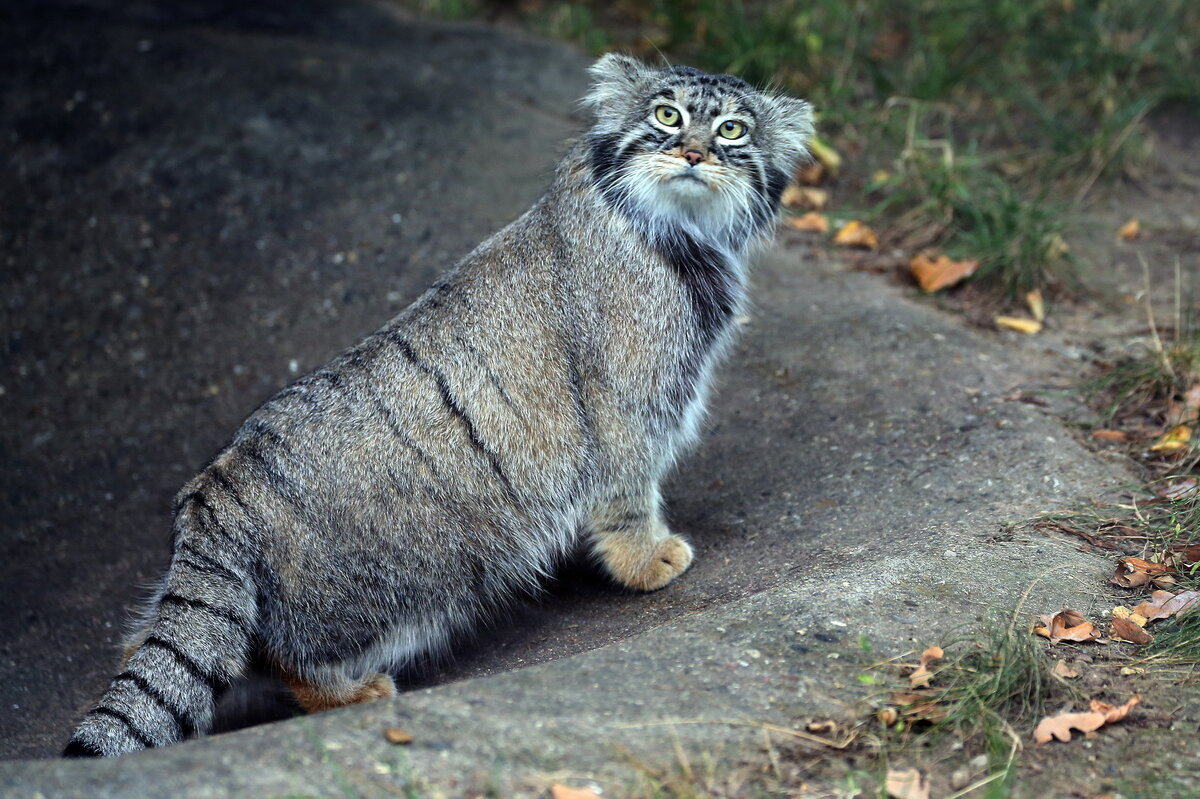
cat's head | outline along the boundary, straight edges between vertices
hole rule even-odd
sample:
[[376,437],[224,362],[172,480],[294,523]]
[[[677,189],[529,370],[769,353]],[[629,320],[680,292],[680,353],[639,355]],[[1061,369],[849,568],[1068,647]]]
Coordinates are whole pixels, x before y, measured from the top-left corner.
[[807,142],[813,131],[810,104],[787,96],[759,92],[736,76],[707,74],[686,66],[652,68],[626,55],[610,54],[599,59],[591,69],[593,87],[583,102],[592,108],[597,122],[588,134],[593,174],[608,200],[629,213],[646,217],[655,224],[682,221],[702,234],[734,242],[760,232],[774,218],[780,195],[798,161],[807,155]]

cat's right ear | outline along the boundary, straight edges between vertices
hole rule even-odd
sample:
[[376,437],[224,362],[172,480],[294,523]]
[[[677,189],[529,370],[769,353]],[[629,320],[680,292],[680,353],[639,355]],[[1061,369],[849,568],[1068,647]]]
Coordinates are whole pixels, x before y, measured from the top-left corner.
[[592,78],[592,89],[583,99],[583,103],[597,113],[628,103],[631,98],[641,96],[652,77],[653,70],[631,56],[618,53],[608,53],[600,58],[590,67],[589,72]]

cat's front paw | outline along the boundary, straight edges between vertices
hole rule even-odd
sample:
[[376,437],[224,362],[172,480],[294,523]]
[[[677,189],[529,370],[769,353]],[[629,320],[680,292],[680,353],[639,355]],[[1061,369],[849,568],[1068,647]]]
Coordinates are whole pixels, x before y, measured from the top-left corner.
[[614,541],[615,546],[609,545],[604,553],[604,559],[615,579],[627,587],[643,591],[653,591],[663,587],[689,567],[693,559],[692,549],[685,539],[677,535],[671,535],[658,543],[648,559],[645,550]]

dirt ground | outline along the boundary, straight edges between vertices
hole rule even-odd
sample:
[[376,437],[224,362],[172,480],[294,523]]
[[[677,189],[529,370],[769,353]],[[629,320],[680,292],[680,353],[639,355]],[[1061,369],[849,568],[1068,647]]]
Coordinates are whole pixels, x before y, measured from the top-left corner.
[[[1038,612],[1067,605],[1100,615],[1114,602],[1106,556],[1014,523],[1118,493],[1139,476],[1125,456],[1096,448],[1065,420],[1087,412],[1068,398],[1033,404],[1013,397],[1064,388],[1147,332],[1139,301],[1144,256],[1156,299],[1169,300],[1176,257],[1185,276],[1200,275],[1200,126],[1181,112],[1154,119],[1156,158],[1139,180],[1096,186],[1069,243],[1102,299],[1052,305],[1045,332],[1034,337],[972,326],[958,309],[799,233],[786,232],[755,274],[756,304],[723,377],[703,444],[667,487],[672,523],[695,542],[697,565],[669,590],[645,596],[618,591],[582,562],[569,564],[545,594],[408,679],[411,691],[385,703],[248,729],[104,764],[50,761],[112,674],[125,615],[165,562],[171,497],[261,400],[384,322],[482,237],[518,214],[540,193],[565,140],[585,124],[576,111],[589,59],[563,46],[485,27],[418,22],[377,3],[61,0],[32,4],[0,2],[1,135],[0,294],[0,530],[0,753],[3,796],[240,795],[543,795],[553,779],[595,780],[619,797],[638,771],[630,758],[676,769],[679,750],[726,765],[763,764],[761,721],[791,727],[814,717],[852,718],[870,703],[859,676],[871,660],[906,654],[1024,601]],[[1066,749],[1027,748],[1016,796],[1191,796],[1200,772],[1198,691],[1169,677],[1106,681],[1098,690],[1146,694],[1136,720]],[[945,783],[960,752],[949,749],[911,755]],[[381,739],[387,725],[414,731],[415,745],[399,750]],[[833,782],[850,761],[821,752],[822,773]],[[1120,243],[1116,228],[1136,215],[1145,236]],[[784,758],[811,759],[778,741]]]

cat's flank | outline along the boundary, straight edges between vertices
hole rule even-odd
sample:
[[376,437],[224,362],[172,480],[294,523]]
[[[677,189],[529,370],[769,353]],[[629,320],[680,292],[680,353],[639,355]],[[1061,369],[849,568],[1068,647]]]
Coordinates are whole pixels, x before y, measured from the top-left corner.
[[639,590],[659,589],[690,566],[692,548],[664,522],[659,484],[677,456],[696,436],[714,363],[730,341],[732,321],[745,301],[746,259],[772,232],[781,192],[807,145],[812,115],[803,101],[758,92],[738,78],[681,67],[651,68],[625,56],[608,55],[592,66],[593,86],[585,100],[596,121],[561,160],[552,187],[528,212],[482,244],[393,321],[330,363],[275,395],[248,419],[229,444],[178,496],[170,565],[126,647],[123,669],[76,730],[64,754],[103,757],[175,742],[210,729],[217,696],[255,662],[275,670],[309,712],[393,695],[388,671],[432,650],[538,583],[582,537],[617,583]]

